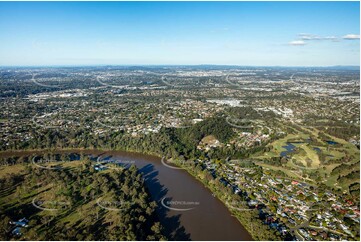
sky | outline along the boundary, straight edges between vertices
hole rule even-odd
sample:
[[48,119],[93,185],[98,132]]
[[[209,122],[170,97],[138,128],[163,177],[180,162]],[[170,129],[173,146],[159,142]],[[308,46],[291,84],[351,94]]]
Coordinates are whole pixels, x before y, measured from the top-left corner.
[[0,2],[0,66],[39,66],[72,65],[191,65],[207,64],[259,66],[309,66],[360,65],[360,2],[355,2]]

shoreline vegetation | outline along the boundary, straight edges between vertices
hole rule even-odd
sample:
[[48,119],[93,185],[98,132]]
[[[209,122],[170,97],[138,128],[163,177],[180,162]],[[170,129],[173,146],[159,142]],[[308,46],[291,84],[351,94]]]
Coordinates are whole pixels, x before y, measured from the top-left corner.
[[[239,196],[234,194],[231,190],[224,187],[220,182],[215,179],[208,181],[203,177],[205,176],[198,173],[186,166],[182,166],[178,161],[173,163],[183,169],[195,179],[203,184],[212,194],[216,196],[229,211],[232,216],[236,217],[240,224],[244,227],[254,240],[275,240],[282,240],[282,236],[278,236],[266,225],[262,224],[262,221],[258,217],[256,210],[242,210],[242,212],[232,209],[227,204],[227,199],[232,198],[233,202],[243,203],[244,202],[238,199]],[[154,156],[162,160],[162,156],[153,152],[141,152],[135,149],[122,149],[112,150],[99,148],[95,149],[83,148],[63,148],[61,149],[46,149],[12,150],[0,151],[0,158],[9,157],[18,155],[21,157],[27,156],[38,153],[46,154],[47,153],[59,154],[64,153],[90,153],[113,152],[119,152],[134,153],[142,155],[147,155]],[[261,227],[265,233],[258,233]]]
[[[246,201],[243,200],[229,188],[225,187],[218,179],[211,178],[211,174],[204,170],[197,169],[197,167],[191,166],[185,166],[178,162],[174,160],[174,164],[188,172],[191,176],[203,184],[206,188],[210,190],[215,197],[221,201],[228,210],[239,222],[248,232],[255,241],[281,241],[285,239],[279,233],[275,233],[275,231],[270,229],[268,225],[263,224],[259,217],[257,209],[250,209],[247,205]],[[232,204],[233,204],[238,208],[233,207]],[[261,230],[264,233],[260,233]]]
[[[20,239],[24,232],[25,240],[137,240],[165,240],[166,238],[163,233],[163,228],[156,213],[157,204],[152,200],[148,189],[137,168],[133,165],[128,169],[110,169],[100,173],[89,159],[80,159],[76,160],[69,160],[63,169],[52,168],[44,169],[34,166],[29,166],[19,163],[25,167],[14,173],[1,177],[0,191],[1,191],[0,240]],[[62,153],[70,150],[57,150],[57,155]],[[72,154],[80,155],[80,151],[76,154],[72,148]],[[25,158],[30,158],[30,150],[28,156],[19,156]],[[20,219],[17,223],[12,219]],[[46,155],[44,151],[36,150]],[[27,223],[19,226],[23,221]],[[18,154],[25,151],[17,151]]]

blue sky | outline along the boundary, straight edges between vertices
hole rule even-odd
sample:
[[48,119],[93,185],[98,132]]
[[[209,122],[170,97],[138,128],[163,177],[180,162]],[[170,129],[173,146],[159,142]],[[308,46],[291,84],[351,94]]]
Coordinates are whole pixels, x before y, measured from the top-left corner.
[[0,66],[21,65],[102,65],[107,64],[118,65],[197,64],[245,65],[266,66],[317,66],[340,65],[360,65],[360,7],[359,2],[0,2]]

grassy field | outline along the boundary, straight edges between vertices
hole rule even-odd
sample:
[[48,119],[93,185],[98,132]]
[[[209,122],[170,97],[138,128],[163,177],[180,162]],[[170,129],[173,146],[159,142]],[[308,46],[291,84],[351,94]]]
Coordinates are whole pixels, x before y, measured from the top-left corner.
[[[320,132],[317,128],[311,127],[304,127],[294,124],[292,124],[298,128],[296,128],[282,124],[284,128],[288,128],[293,131],[289,133],[284,137],[276,140],[267,145],[272,149],[268,152],[254,154],[250,157],[258,160],[258,164],[264,167],[275,170],[281,170],[291,177],[295,177],[295,174],[289,170],[301,171],[307,175],[313,172],[319,172],[322,181],[328,186],[341,189],[347,189],[352,182],[348,182],[344,184],[338,184],[338,175],[332,175],[330,174],[334,168],[340,164],[333,161],[349,156],[354,158],[346,164],[359,163],[360,159],[359,160],[360,153],[357,147],[347,141],[330,135],[326,135],[327,138],[338,143],[337,145],[332,145],[328,143],[320,138]],[[274,157],[280,157],[282,152],[287,151],[286,147],[288,142],[296,147],[292,153],[288,153],[289,161],[282,167],[268,164],[264,160]],[[307,143],[308,139],[312,136],[317,145]],[[323,164],[320,159],[320,154],[325,156]],[[309,166],[307,163],[308,160]]]
[[6,175],[15,174],[19,174],[21,173],[25,170],[25,166],[20,164],[15,164],[17,165],[7,166],[1,166],[0,169],[0,177],[5,177]]

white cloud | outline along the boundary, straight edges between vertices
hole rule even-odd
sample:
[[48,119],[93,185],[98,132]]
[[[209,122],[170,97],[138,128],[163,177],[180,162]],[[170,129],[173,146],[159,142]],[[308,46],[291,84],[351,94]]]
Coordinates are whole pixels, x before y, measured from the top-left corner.
[[289,45],[296,46],[302,46],[306,45],[305,41],[301,40],[296,40],[289,42]]
[[316,35],[304,33],[300,33],[300,35],[299,33],[300,39],[305,40],[318,40],[322,38]]
[[335,36],[329,36],[323,37],[316,35],[304,33],[301,33],[297,35],[299,36],[301,40],[309,41],[316,40],[325,40],[338,41],[338,38]]
[[355,40],[360,39],[360,35],[354,34],[348,34],[344,36],[343,35],[343,39],[350,40]]
[[339,42],[340,41],[338,37],[334,36],[328,36],[323,38],[326,40],[330,40],[335,42]]
[[306,45],[315,41],[322,41],[341,42],[339,41],[343,39],[341,38],[348,39],[354,39],[359,38],[359,35],[347,35],[343,37],[333,36],[321,36],[313,34],[307,33],[299,33],[297,36],[296,40],[289,42],[289,45],[296,46],[302,46]]

